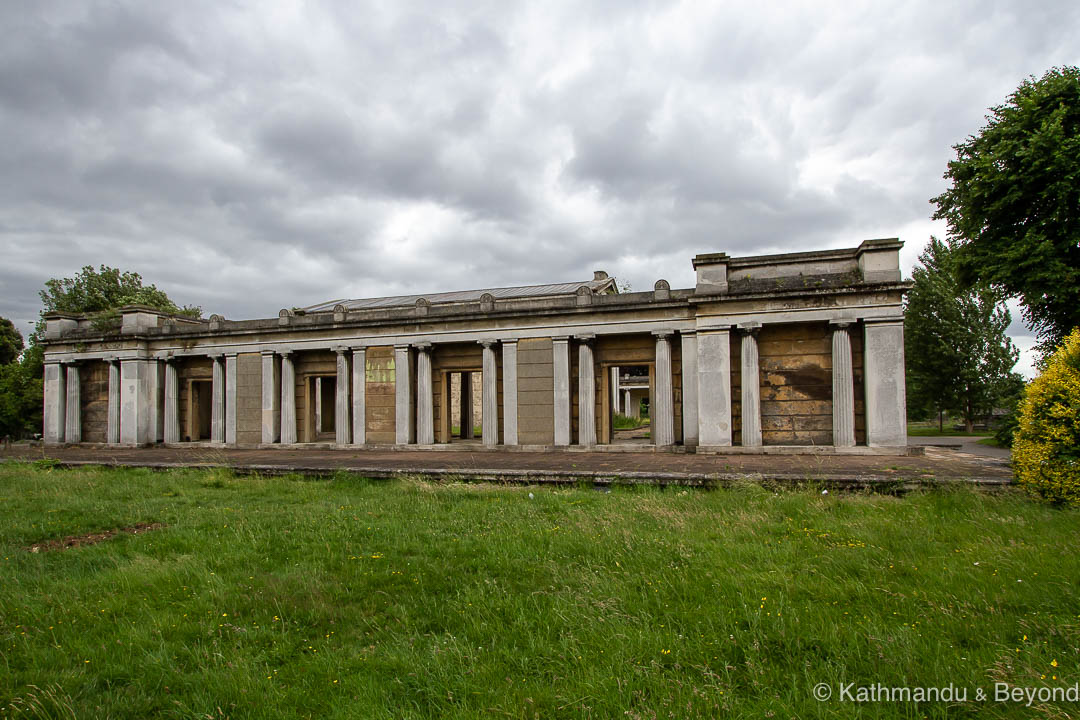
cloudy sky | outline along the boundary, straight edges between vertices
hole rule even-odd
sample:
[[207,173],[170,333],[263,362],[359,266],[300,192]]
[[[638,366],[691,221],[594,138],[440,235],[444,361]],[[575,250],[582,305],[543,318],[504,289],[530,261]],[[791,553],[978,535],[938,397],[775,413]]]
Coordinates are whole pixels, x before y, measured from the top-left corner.
[[[900,236],[906,273],[931,233],[944,235],[944,226],[929,219],[952,145],[980,128],[987,107],[1001,102],[1024,77],[1080,60],[1080,5],[1074,1],[767,4],[617,0],[558,2],[230,2],[176,2],[7,2],[0,9],[5,38],[0,50],[0,313],[28,332],[41,307],[37,294],[46,280],[102,263],[138,272],[178,301],[233,318],[272,317],[278,309],[331,299],[584,279],[601,268],[642,290],[662,276],[679,288],[694,284],[690,256],[715,250],[737,255],[856,246],[862,239]],[[1032,340],[1017,322],[1014,337],[1026,349]]]

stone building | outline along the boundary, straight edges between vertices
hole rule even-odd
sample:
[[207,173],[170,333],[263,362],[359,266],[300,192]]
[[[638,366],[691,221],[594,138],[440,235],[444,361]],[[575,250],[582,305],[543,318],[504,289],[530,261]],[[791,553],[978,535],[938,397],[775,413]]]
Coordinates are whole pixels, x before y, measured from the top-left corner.
[[[102,330],[85,317],[54,313],[46,317],[44,434],[47,443],[72,443],[267,446],[325,443],[341,447],[388,445],[436,446],[464,440],[490,447],[545,448],[604,446],[613,442],[612,417],[624,400],[618,367],[647,368],[652,447],[681,446],[701,452],[790,452],[797,448],[851,452],[896,452],[906,447],[902,297],[907,287],[899,271],[899,240],[866,240],[858,248],[751,257],[705,254],[693,258],[697,286],[679,290],[660,279],[652,291],[621,293],[604,271],[582,282],[334,302],[279,312],[277,318],[235,321],[218,315],[198,321],[136,306],[123,308],[119,325]],[[479,380],[481,439],[471,440],[474,404],[458,400]]]

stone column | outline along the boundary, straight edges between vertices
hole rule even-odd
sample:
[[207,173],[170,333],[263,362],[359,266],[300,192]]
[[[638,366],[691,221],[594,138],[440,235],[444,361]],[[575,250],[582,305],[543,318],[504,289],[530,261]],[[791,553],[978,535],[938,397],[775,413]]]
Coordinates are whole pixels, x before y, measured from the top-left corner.
[[415,346],[417,353],[417,394],[416,407],[417,418],[416,443],[422,445],[434,445],[433,385],[432,376],[431,343],[420,343]]
[[212,402],[211,441],[215,443],[225,443],[225,385],[223,356],[219,354],[210,356],[213,363],[211,396]]
[[696,331],[692,330],[680,331],[681,349],[682,407],[682,419],[683,441],[684,446],[693,447],[698,444],[698,393],[697,342]]
[[271,350],[264,350],[261,354],[262,358],[261,411],[261,442],[265,444],[271,444],[279,442],[280,438],[281,416],[281,387],[280,366],[277,362],[275,352]]
[[164,372],[161,361],[155,358],[147,361],[148,382],[148,408],[149,412],[148,423],[148,441],[153,444],[162,442],[164,435]]
[[482,340],[483,352],[482,395],[482,438],[484,446],[493,447],[498,445],[498,398],[497,393],[498,387],[497,366],[493,340]]
[[461,439],[472,439],[474,435],[474,416],[473,395],[472,372],[467,371],[460,373],[459,427]]
[[335,412],[335,442],[340,445],[346,445],[350,443],[350,419],[349,394],[350,380],[347,351],[345,347],[335,348],[336,358]]
[[596,446],[595,400],[595,377],[594,358],[592,344],[596,338],[593,334],[577,335],[579,360],[579,426],[578,445],[589,447]]
[[163,441],[167,444],[180,442],[179,414],[179,391],[178,374],[176,362],[172,357],[165,360],[164,404],[164,414]]
[[121,359],[120,406],[120,441],[122,445],[140,446],[148,443],[149,433],[149,415],[148,362],[141,358]]
[[656,387],[655,392],[655,408],[651,408],[653,441],[656,446],[669,446],[674,444],[674,413],[673,374],[670,339],[672,335],[671,331],[656,331],[652,334],[656,337],[655,366]]
[[238,390],[237,367],[238,358],[236,353],[230,353],[225,355],[225,399],[224,406],[225,430],[225,444],[235,445],[237,440],[237,408]]
[[761,447],[762,441],[760,402],[760,376],[758,347],[756,337],[761,327],[761,323],[749,322],[738,325],[741,336],[740,346],[741,356],[741,421],[742,445],[748,447]]
[[509,446],[518,446],[518,402],[517,339],[502,341],[503,391],[503,444]]
[[43,433],[45,444],[59,444],[64,442],[66,427],[66,419],[65,415],[67,401],[66,378],[66,371],[63,365],[57,362],[46,362],[44,368],[44,402]]
[[552,337],[553,344],[554,432],[554,445],[559,446],[566,446],[570,445],[571,423],[570,384],[569,375],[569,338],[566,336]]
[[66,365],[66,390],[64,442],[69,444],[81,442],[81,391],[79,366],[73,363]]
[[[631,408],[631,394],[630,390],[624,390],[623,404],[622,405],[624,414],[631,415],[632,411]],[[632,416],[636,417],[636,415],[632,415]]]
[[412,395],[412,367],[410,350],[408,345],[396,345],[395,350],[396,430],[395,442],[400,445],[411,444],[414,440],[413,408]]
[[855,443],[854,414],[854,383],[851,344],[849,331],[850,321],[831,321],[830,325],[832,332],[832,340],[833,392],[832,396],[833,416],[833,443],[835,447],[853,447]]
[[698,352],[698,385],[699,441],[700,446],[728,446],[732,445],[730,366],[730,345],[729,328],[720,329],[698,330],[697,336]]
[[285,349],[281,354],[280,391],[281,395],[280,406],[280,442],[284,445],[297,444],[296,398],[295,381],[295,369],[291,351]]
[[864,370],[867,440],[868,446],[902,447],[907,445],[905,372],[903,322],[902,318],[865,319]]
[[121,435],[120,431],[121,409],[120,397],[121,391],[120,362],[114,358],[107,361],[109,366],[106,443],[111,444],[119,444]]
[[356,445],[362,445],[366,443],[366,347],[355,347],[352,351],[353,355],[352,362],[352,443]]
[[322,377],[315,377],[313,382],[314,388],[314,438],[311,439],[317,439],[318,435],[322,432],[323,423],[322,422]]
[[610,381],[610,394],[612,405],[612,411],[615,413],[622,413],[621,398],[622,400],[622,394],[620,390],[620,369],[617,367],[611,367],[610,372],[611,376]]

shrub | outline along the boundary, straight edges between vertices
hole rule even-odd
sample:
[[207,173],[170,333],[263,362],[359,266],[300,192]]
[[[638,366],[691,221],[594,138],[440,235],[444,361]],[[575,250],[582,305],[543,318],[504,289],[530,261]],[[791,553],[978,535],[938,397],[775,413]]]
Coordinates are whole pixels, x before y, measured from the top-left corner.
[[1050,359],[1041,375],[1029,384],[1019,410],[1019,423],[1013,446],[1013,465],[1019,481],[1051,501],[1080,506],[1080,328],[1075,328]]

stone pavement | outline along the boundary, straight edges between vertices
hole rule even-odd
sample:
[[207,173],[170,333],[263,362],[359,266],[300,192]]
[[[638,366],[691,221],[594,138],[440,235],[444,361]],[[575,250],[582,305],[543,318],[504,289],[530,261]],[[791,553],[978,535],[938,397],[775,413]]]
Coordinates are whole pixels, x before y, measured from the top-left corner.
[[908,487],[945,482],[969,482],[990,485],[1008,485],[1013,474],[1003,461],[940,448],[927,448],[925,456],[825,455],[708,455],[644,452],[518,452],[308,448],[288,449],[165,448],[51,447],[16,445],[0,452],[0,460],[55,460],[68,466],[89,464],[146,467],[162,469],[187,466],[231,468],[241,472],[324,474],[342,470],[370,477],[419,475],[433,478],[528,483],[591,482],[599,484],[626,482],[697,485],[723,484],[744,481],[797,483],[810,482],[839,487]]

